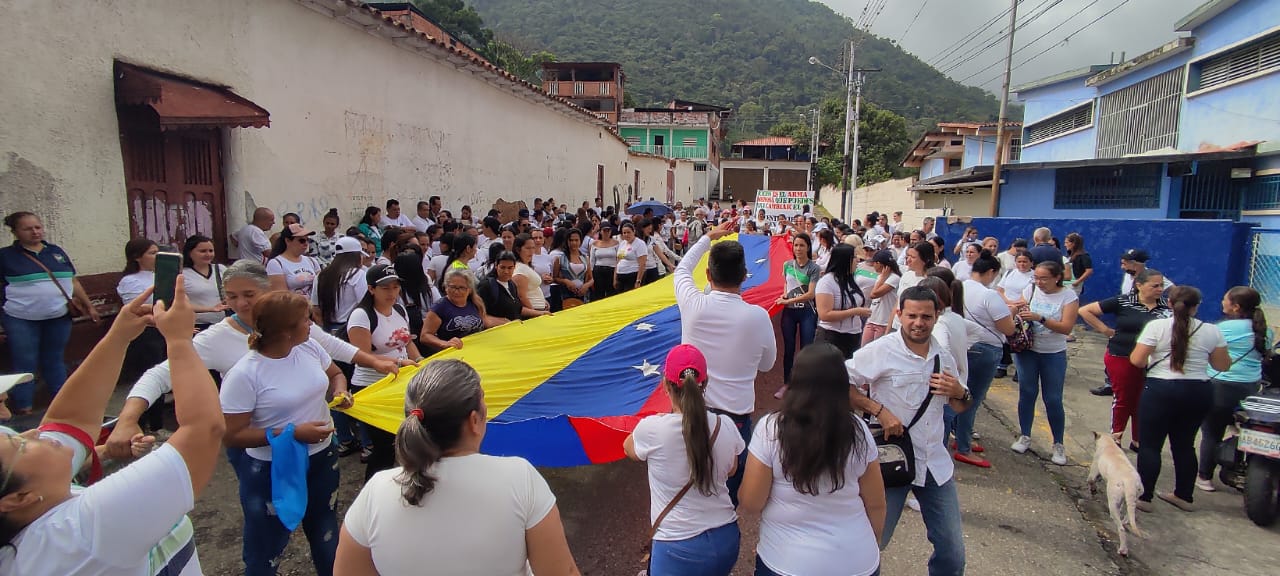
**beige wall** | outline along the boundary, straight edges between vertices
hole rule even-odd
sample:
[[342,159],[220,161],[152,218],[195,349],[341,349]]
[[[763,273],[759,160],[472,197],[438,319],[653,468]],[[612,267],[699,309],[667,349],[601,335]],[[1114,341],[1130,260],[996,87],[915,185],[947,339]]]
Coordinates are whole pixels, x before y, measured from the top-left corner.
[[988,216],[990,208],[990,188],[980,188],[971,193],[955,193],[945,194],[933,192],[918,192],[918,204],[934,211],[947,209],[950,216]]
[[[903,222],[907,223],[908,229],[920,229],[924,216],[940,217],[941,211],[934,207],[917,207],[913,194],[907,188],[914,182],[910,177],[882,182],[851,191],[851,218],[861,219],[873,211],[889,215],[896,211],[903,211]],[[824,207],[833,214],[838,214],[840,205],[840,190],[836,187],[824,187],[821,197]]]
[[[666,202],[667,172],[671,167],[671,160],[649,155],[631,154],[628,161],[630,171],[639,169],[641,173],[639,190],[636,196],[637,200],[647,200],[651,197],[660,202]],[[705,172],[694,172],[694,162],[686,160],[677,160],[674,167],[675,175],[674,200],[689,206],[697,197],[706,196],[698,193],[700,185],[705,185]],[[621,189],[620,196],[625,203],[625,183]],[[629,177],[634,181],[634,173]],[[606,197],[606,203],[611,201]]]
[[[113,58],[225,86],[271,111],[270,128],[226,130],[223,163],[229,228],[238,229],[256,205],[301,213],[305,221],[316,222],[329,207],[338,207],[348,225],[362,207],[396,197],[407,207],[431,195],[442,195],[445,207],[487,206],[497,199],[554,198],[573,207],[595,196],[597,165],[605,165],[606,203],[616,184],[624,191],[632,178],[625,143],[566,108],[530,102],[518,96],[521,90],[494,86],[472,71],[424,56],[335,17],[328,11],[338,3],[291,0],[103,0],[97,1],[55,0],[43,2],[0,2],[0,53],[9,54],[0,64],[0,142],[0,211],[30,209],[44,216],[52,241],[66,246],[84,273],[119,270],[129,232],[112,77]],[[652,176],[646,162],[642,179],[661,177],[664,191],[666,167]]]

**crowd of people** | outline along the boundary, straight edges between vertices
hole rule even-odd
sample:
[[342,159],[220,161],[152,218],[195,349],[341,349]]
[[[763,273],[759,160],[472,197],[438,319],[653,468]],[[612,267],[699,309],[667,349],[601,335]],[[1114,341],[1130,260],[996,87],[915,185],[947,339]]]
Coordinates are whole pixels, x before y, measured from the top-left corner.
[[[21,434],[0,428],[0,531],[10,552],[0,554],[0,574],[75,573],[162,565],[173,574],[199,574],[188,514],[224,447],[239,482],[245,574],[272,574],[293,530],[303,527],[317,574],[409,573],[428,557],[441,573],[576,574],[554,496],[539,473],[524,460],[481,455],[487,412],[480,376],[462,360],[429,362],[408,384],[401,428],[393,434],[353,420],[329,405],[349,406],[354,392],[490,327],[549,314],[632,290],[670,274],[680,312],[682,342],[665,358],[661,382],[673,412],[643,418],[622,446],[626,455],[648,465],[652,530],[651,574],[730,574],[740,552],[739,514],[760,521],[755,574],[879,574],[880,556],[906,506],[921,512],[932,548],[929,574],[963,574],[966,548],[953,463],[989,468],[974,422],[993,380],[1013,376],[1019,391],[1017,453],[1031,451],[1034,415],[1041,402],[1049,424],[1051,462],[1066,465],[1063,395],[1072,333],[1078,318],[1105,335],[1108,384],[1094,393],[1113,394],[1112,431],[1118,443],[1128,429],[1143,484],[1140,509],[1159,499],[1191,511],[1196,490],[1213,490],[1214,451],[1240,398],[1256,392],[1272,341],[1256,290],[1233,287],[1220,303],[1226,320],[1216,325],[1196,320],[1201,294],[1153,270],[1142,248],[1120,255],[1126,275],[1119,290],[1096,288],[1084,237],[1072,231],[1061,244],[1047,227],[1005,246],[971,227],[954,243],[944,242],[929,219],[909,230],[900,213],[842,222],[807,213],[772,218],[737,203],[618,210],[585,203],[575,211],[541,198],[505,218],[496,208],[478,219],[466,205],[456,218],[433,196],[407,217],[396,200],[367,208],[358,224],[343,230],[337,209],[324,215],[319,233],[288,213],[276,232],[274,212],[261,207],[234,237],[234,264],[216,264],[214,240],[196,235],[177,248],[130,240],[118,292],[124,304],[106,336],[69,380],[62,357],[74,312],[97,316],[65,251],[45,241],[40,217],[23,211],[4,219],[16,242],[0,250],[6,297],[4,325],[17,371],[40,372],[53,400],[39,430]],[[784,236],[792,250],[782,269],[780,343],[767,310],[741,299],[748,268],[743,246],[724,237],[734,233]],[[357,454],[365,464],[364,486],[342,519],[338,517],[339,458]],[[153,303],[157,252],[181,251],[182,267],[173,303]],[[94,446],[107,400],[121,370],[135,381],[106,445]],[[781,355],[781,408],[756,420],[756,381]],[[88,488],[70,488],[73,476],[102,457],[134,462]],[[1171,494],[1155,490],[1165,441],[1171,446],[1176,482]],[[34,383],[9,390],[8,406],[18,415],[33,410]],[[180,427],[153,452],[170,393]],[[138,531],[113,531],[103,517],[135,515]],[[70,524],[84,529],[88,543],[56,536]],[[692,271],[707,256],[707,288],[699,288]],[[888,444],[906,456],[882,460]],[[1086,284],[1101,297],[1083,305]]]

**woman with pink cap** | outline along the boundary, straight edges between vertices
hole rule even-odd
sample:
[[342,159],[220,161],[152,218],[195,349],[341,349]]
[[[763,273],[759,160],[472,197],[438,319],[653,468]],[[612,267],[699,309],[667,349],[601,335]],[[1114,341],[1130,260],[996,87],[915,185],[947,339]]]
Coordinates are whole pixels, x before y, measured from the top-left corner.
[[672,413],[649,416],[640,421],[622,446],[631,459],[648,462],[652,524],[652,555],[649,574],[680,574],[729,575],[738,557],[740,535],[736,514],[726,483],[737,467],[737,457],[745,448],[745,442],[728,416],[714,414],[707,409],[703,394],[708,379],[706,359],[698,349],[688,344],[681,344],[670,350],[663,368],[662,386],[672,403]]

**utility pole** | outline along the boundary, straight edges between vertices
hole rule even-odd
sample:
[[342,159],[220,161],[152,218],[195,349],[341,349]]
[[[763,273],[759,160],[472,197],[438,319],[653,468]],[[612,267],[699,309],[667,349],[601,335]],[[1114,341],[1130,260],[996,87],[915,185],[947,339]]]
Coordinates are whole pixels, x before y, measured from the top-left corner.
[[[858,150],[860,119],[861,90],[863,82],[863,73],[859,69],[855,82],[855,88],[856,95],[853,115],[854,119],[853,130],[853,146],[851,166],[851,176],[852,188],[856,190],[856,184],[858,173]],[[850,215],[846,214],[844,219],[847,221],[851,220]]]
[[820,104],[813,111],[812,131],[810,161],[811,159],[811,167],[810,171],[811,175],[809,183],[812,188],[815,192],[815,203],[817,199],[817,165],[821,143],[820,136]]
[[1016,25],[1017,8],[1018,0],[1011,0],[1008,40],[1001,94],[992,177],[991,196],[989,212],[991,217],[998,217],[1000,193],[1000,185],[1004,156],[1004,140],[1006,128],[1008,98],[1010,87],[1011,63]]
[[845,121],[843,146],[841,186],[842,190],[840,219],[845,222],[849,222],[848,211],[848,198],[850,190],[849,176],[850,160],[850,130],[853,119],[851,118],[853,105],[854,79],[854,62],[856,45],[852,37],[849,42],[849,59],[847,65]]

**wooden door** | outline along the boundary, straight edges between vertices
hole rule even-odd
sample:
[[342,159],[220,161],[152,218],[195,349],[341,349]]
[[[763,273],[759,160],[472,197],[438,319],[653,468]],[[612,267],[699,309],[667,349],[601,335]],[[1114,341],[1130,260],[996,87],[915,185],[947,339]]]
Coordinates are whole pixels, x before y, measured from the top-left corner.
[[221,134],[215,129],[159,132],[141,131],[125,131],[121,135],[131,233],[132,237],[145,237],[179,252],[188,235],[199,234],[212,238],[219,258],[224,260],[226,242],[225,197],[221,175]]

